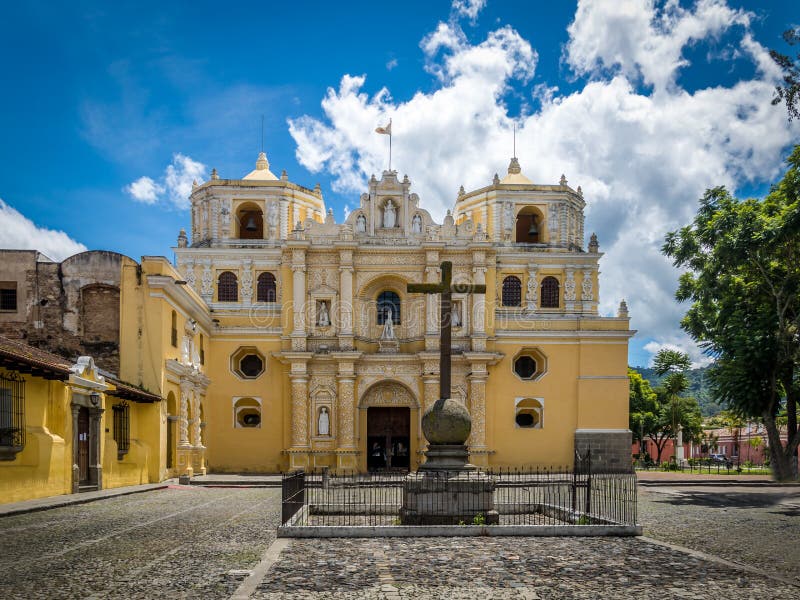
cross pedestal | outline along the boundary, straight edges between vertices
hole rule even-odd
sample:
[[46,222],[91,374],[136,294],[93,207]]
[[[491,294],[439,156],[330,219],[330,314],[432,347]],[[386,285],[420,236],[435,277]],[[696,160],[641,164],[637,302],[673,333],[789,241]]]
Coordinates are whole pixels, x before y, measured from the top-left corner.
[[471,418],[465,406],[451,398],[451,343],[452,293],[486,293],[485,285],[452,284],[452,263],[447,261],[441,264],[442,281],[435,284],[407,284],[408,293],[441,294],[440,333],[440,399],[427,409],[422,418],[422,430],[428,442],[427,459],[416,473],[409,474],[404,484],[403,503],[400,513],[401,522],[405,524],[427,524],[431,525],[471,523],[477,520],[488,524],[497,523],[499,518],[493,504],[494,480],[469,463],[466,442],[471,430]]

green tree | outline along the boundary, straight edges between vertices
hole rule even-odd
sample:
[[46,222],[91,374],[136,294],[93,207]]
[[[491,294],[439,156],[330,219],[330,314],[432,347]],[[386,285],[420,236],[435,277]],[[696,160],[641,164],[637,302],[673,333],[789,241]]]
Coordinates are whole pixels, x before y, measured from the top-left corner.
[[[715,397],[742,416],[761,419],[768,435],[774,477],[779,480],[797,479],[797,450],[800,439],[797,428],[797,404],[800,388],[800,184],[800,149],[798,145],[789,158],[789,168],[781,181],[773,187],[764,200],[737,200],[723,187],[706,190],[693,223],[668,234],[662,250],[679,267],[688,269],[681,277],[676,296],[678,300],[693,302],[680,324],[716,362],[708,374]],[[781,442],[777,418],[782,409],[786,411],[788,443]]]
[[634,441],[638,442],[641,450],[645,436],[649,436],[655,426],[658,410],[656,394],[648,381],[636,370],[628,368],[629,384],[629,428],[633,435]]
[[[790,121],[794,118],[800,118],[800,52],[794,60],[790,55],[780,53],[773,49],[769,51],[771,57],[783,72],[783,83],[776,86],[775,95],[772,101],[773,106],[785,101]],[[800,42],[800,29],[790,29],[783,33],[784,39],[791,47]]]
[[667,443],[671,439],[677,440],[679,430],[683,432],[683,436],[686,441],[697,439],[701,432],[702,418],[698,402],[694,398],[682,396],[690,385],[685,372],[692,366],[687,354],[675,350],[661,349],[654,358],[654,369],[661,379],[658,387],[654,391],[636,370],[629,369],[630,407],[630,428],[635,438],[641,440],[646,437],[653,441],[657,449],[657,461],[661,462],[661,456]]

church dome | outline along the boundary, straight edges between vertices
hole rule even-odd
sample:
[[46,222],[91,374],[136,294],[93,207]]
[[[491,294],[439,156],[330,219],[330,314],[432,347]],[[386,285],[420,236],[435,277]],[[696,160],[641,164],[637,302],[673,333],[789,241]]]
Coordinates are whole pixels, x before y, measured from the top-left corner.
[[267,159],[266,155],[263,151],[259,153],[256,163],[256,169],[252,171],[242,179],[246,180],[277,181],[278,179],[269,169],[269,162]]
[[508,174],[499,182],[502,184],[525,184],[529,185],[533,183],[531,180],[521,173],[521,168],[518,160],[516,157],[512,157],[508,169]]

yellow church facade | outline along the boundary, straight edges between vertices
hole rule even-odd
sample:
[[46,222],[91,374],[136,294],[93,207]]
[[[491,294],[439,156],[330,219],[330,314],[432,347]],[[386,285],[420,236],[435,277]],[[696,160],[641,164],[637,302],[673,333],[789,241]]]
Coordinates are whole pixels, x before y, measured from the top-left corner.
[[[467,405],[473,420],[469,446],[471,462],[480,466],[571,465],[576,450],[592,449],[596,465],[629,470],[627,351],[631,332],[624,302],[615,318],[599,316],[598,244],[594,236],[584,245],[582,192],[571,188],[563,177],[557,185],[533,185],[513,158],[507,176],[469,194],[462,189],[443,223],[435,222],[406,178],[391,170],[370,179],[358,207],[337,224],[319,192],[274,175],[263,152],[253,172],[240,179],[220,179],[215,170],[210,180],[193,187],[191,233],[179,236],[174,267],[161,258],[142,258],[142,294],[123,292],[123,321],[135,313],[126,301],[143,303],[152,331],[145,347],[121,351],[123,379],[150,384],[169,362],[175,399],[169,410],[184,433],[173,435],[179,472],[274,472],[297,468],[371,469],[415,469],[425,457],[420,415],[439,395],[439,297],[407,294],[407,283],[439,282],[441,262],[453,262],[453,282],[486,284],[486,295],[453,295],[452,396]],[[183,350],[166,342],[175,329],[192,335]],[[191,348],[200,348],[205,359],[191,358]]]
[[341,224],[325,206],[319,187],[309,189],[274,175],[263,152],[254,171],[240,179],[221,179],[215,170],[208,181],[192,186],[190,234],[180,233],[174,259],[145,255],[139,262],[113,252],[87,251],[57,263],[34,251],[1,250],[0,279],[7,304],[0,313],[0,495],[3,502],[201,475],[210,472],[275,473],[292,469],[415,470],[424,460],[425,441],[420,424],[423,411],[439,398],[439,296],[407,293],[407,284],[440,282],[442,262],[452,262],[453,283],[485,284],[486,294],[452,294],[452,395],[471,412],[470,462],[483,467],[571,466],[576,452],[591,449],[594,466],[629,471],[627,351],[632,332],[624,300],[616,317],[599,316],[599,246],[593,234],[585,245],[583,194],[564,179],[553,185],[533,184],[513,158],[505,177],[494,176],[480,189],[459,192],[442,223],[434,220],[406,177],[389,170],[369,180],[357,206]]

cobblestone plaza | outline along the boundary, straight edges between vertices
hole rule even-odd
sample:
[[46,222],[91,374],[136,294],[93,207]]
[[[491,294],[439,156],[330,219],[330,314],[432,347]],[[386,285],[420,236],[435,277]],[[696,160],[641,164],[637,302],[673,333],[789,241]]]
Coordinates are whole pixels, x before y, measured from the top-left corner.
[[[640,517],[647,537],[706,553],[702,556],[640,538],[439,538],[320,540],[278,540],[283,549],[271,565],[261,560],[275,540],[280,513],[279,489],[274,489],[176,487],[0,519],[5,551],[0,559],[0,598],[241,598],[243,582],[254,569],[257,578],[243,596],[262,599],[317,598],[629,598],[657,594],[659,598],[797,598],[800,593],[800,487],[690,488],[677,486],[644,488],[640,492]],[[734,561],[750,569],[738,568],[724,560]]]

